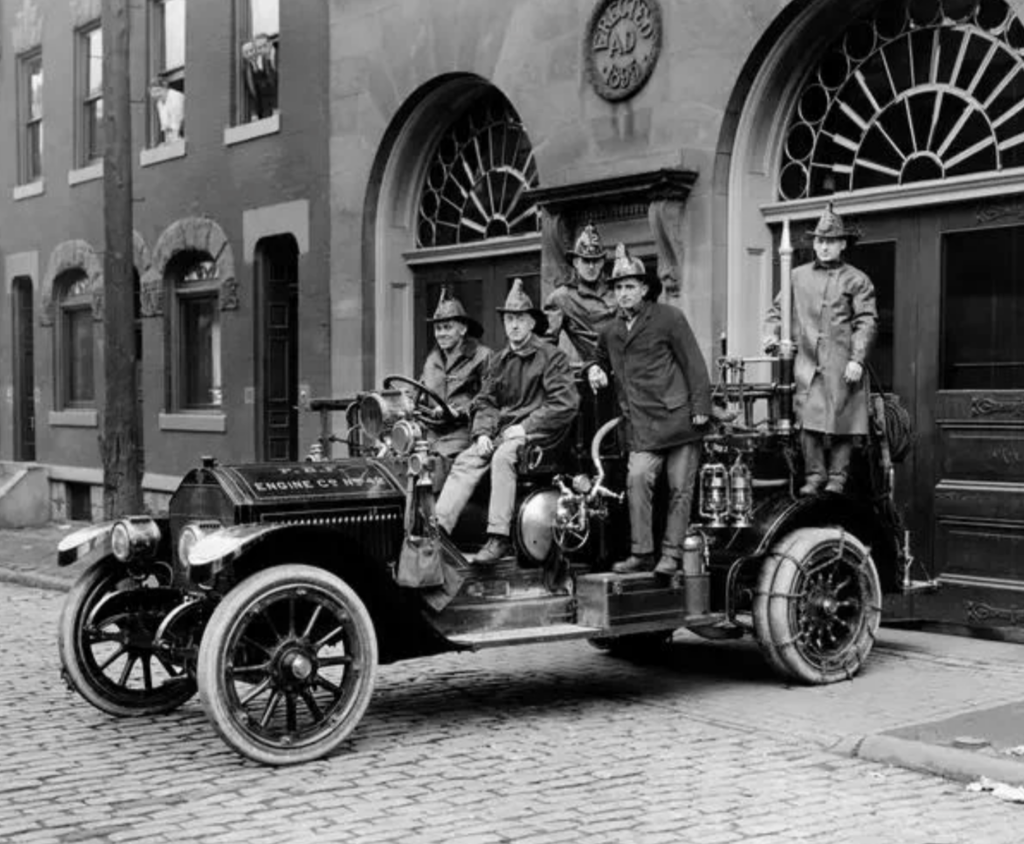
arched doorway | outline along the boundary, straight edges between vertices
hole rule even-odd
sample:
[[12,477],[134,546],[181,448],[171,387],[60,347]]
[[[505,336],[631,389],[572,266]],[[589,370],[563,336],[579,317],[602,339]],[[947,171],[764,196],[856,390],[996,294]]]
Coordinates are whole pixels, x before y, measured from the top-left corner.
[[499,348],[505,340],[494,308],[503,301],[513,278],[521,277],[530,295],[540,304],[540,222],[537,207],[524,193],[539,182],[528,132],[513,107],[500,91],[477,77],[461,76],[443,81],[421,96],[400,128],[381,181],[375,230],[376,321],[375,382],[388,372],[417,373],[430,342],[425,323],[445,285],[485,327],[484,342]]
[[[899,468],[898,490],[912,535],[912,551],[942,588],[917,602],[916,613],[946,622],[1007,628],[1024,625],[1016,603],[1024,584],[1024,323],[1024,99],[1024,25],[1006,0],[887,0],[881,3],[823,4],[797,17],[754,81],[737,136],[729,198],[759,196],[755,211],[730,208],[732,242],[730,260],[730,326],[756,338],[754,309],[743,312],[744,264],[755,253],[761,255],[758,304],[762,307],[773,291],[772,260],[779,222],[788,218],[800,231],[829,200],[859,223],[864,236],[849,258],[872,275],[879,298],[883,332],[873,362],[911,411],[916,435],[912,456]],[[753,100],[773,91],[784,120]],[[845,17],[842,28],[825,20],[825,10]],[[808,57],[794,69],[793,60],[802,48]]]

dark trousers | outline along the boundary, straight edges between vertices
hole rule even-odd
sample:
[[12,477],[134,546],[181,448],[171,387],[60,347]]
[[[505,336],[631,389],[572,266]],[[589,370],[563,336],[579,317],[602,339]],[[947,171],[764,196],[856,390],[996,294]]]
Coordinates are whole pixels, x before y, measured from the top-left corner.
[[631,531],[631,551],[634,555],[653,554],[652,502],[655,484],[663,468],[666,468],[669,491],[669,500],[661,551],[662,556],[681,559],[683,540],[687,532],[700,453],[699,444],[687,443],[671,449],[656,452],[642,451],[629,453],[627,484]]
[[[842,484],[846,482],[854,441],[853,436],[835,435],[827,435],[822,432],[805,430],[801,431],[801,445],[804,457],[806,481],[822,484],[827,480]],[[826,437],[828,437],[828,446],[826,450]]]

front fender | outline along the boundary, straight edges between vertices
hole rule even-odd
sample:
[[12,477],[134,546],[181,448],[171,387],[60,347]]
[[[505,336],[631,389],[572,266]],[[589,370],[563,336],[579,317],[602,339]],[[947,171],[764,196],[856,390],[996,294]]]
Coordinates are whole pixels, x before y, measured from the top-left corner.
[[59,567],[65,567],[79,562],[89,564],[112,554],[110,538],[116,521],[110,521],[77,530],[59,540],[57,551],[57,562]]
[[187,565],[190,569],[198,570],[199,579],[212,577],[252,548],[264,541],[271,535],[291,527],[286,524],[249,524],[232,526],[217,530],[203,537],[193,545],[188,555]]

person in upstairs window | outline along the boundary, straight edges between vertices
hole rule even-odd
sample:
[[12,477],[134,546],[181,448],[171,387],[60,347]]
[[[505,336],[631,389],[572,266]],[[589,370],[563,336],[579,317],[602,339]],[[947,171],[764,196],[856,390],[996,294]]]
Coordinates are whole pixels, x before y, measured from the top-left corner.
[[266,34],[261,33],[242,45],[243,73],[246,92],[249,99],[251,121],[271,117],[278,110],[278,72],[274,45]]
[[439,528],[450,534],[479,481],[490,470],[491,487],[486,544],[474,558],[475,563],[492,564],[512,553],[510,537],[517,478],[517,465],[523,447],[529,442],[543,446],[560,438],[576,413],[579,399],[567,355],[539,337],[547,327],[544,313],[535,307],[517,277],[514,281],[503,308],[497,309],[502,315],[508,342],[506,346],[492,356],[481,391],[473,404],[472,445],[457,457],[438,499],[435,511]]
[[[644,265],[619,244],[611,278],[619,306],[618,317],[600,332],[595,363],[587,371],[590,386],[596,391],[609,386],[609,372],[614,375],[619,404],[627,424],[628,460],[627,490],[631,535],[631,556],[613,565],[613,571],[624,574],[650,571],[669,576],[678,568],[691,513],[692,497],[700,455],[700,441],[711,410],[710,381],[706,364],[686,317],[677,307],[656,302],[659,292],[647,282]],[[659,560],[655,556],[652,516],[654,487],[664,467],[667,473],[669,499]]]
[[593,362],[600,330],[613,319],[616,311],[615,295],[608,283],[605,268],[607,257],[599,232],[593,225],[588,224],[579,235],[572,250],[566,254],[572,261],[573,270],[569,278],[554,289],[545,302],[544,311],[549,323],[547,338],[557,343],[562,333],[566,335],[576,351],[579,365],[584,369]]
[[183,126],[185,95],[176,89],[169,87],[167,80],[162,77],[156,77],[151,80],[149,88],[150,97],[154,102],[158,117],[162,139],[162,143],[172,143],[181,139]]
[[446,419],[440,409],[432,409],[432,419],[426,419],[426,438],[440,458],[435,476],[436,488],[440,488],[454,458],[470,445],[470,410],[472,402],[480,391],[486,369],[492,353],[491,349],[479,342],[483,332],[481,324],[467,314],[461,302],[449,294],[447,288],[443,288],[434,314],[427,322],[432,326],[436,344],[427,355],[420,378],[421,383],[445,401],[455,416],[455,422]]
[[[822,490],[838,493],[844,489],[855,438],[868,433],[868,395],[863,368],[878,328],[874,287],[867,275],[844,261],[842,254],[856,234],[828,204],[812,233],[815,260],[792,270],[792,328],[796,350],[794,366],[796,412],[801,424],[801,443],[805,467],[805,482],[800,491],[801,496],[811,496]],[[778,350],[781,319],[781,293],[766,317],[764,347],[769,354]]]

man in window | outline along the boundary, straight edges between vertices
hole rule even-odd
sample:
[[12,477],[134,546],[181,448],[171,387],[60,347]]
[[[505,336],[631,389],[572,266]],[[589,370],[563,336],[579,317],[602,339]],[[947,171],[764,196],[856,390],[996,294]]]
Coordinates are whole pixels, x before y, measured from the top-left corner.
[[588,224],[579,235],[572,250],[566,254],[572,260],[573,270],[571,276],[552,291],[545,303],[544,310],[549,322],[548,338],[557,343],[563,330],[575,349],[584,368],[593,362],[598,336],[602,327],[612,320],[616,311],[615,292],[607,285],[605,272],[606,254],[599,233],[593,225]]
[[255,120],[270,117],[277,111],[278,93],[278,74],[274,46],[267,35],[261,33],[242,45],[243,69],[246,90],[249,100],[251,119]]
[[181,138],[184,114],[184,104],[185,96],[179,91],[170,87],[164,77],[153,77],[150,83],[149,92],[157,111],[163,143],[173,143]]
[[491,349],[478,341],[483,333],[482,325],[467,314],[461,302],[450,295],[446,287],[442,291],[436,310],[428,322],[432,326],[436,344],[425,360],[420,382],[446,402],[456,417],[454,423],[445,420],[440,409],[436,409],[435,420],[427,422],[426,438],[440,458],[434,482],[439,488],[447,474],[452,461],[471,444],[470,433],[470,406],[482,387],[484,374],[492,354]]
[[[844,490],[855,437],[868,434],[868,396],[862,371],[877,330],[877,314],[874,287],[866,274],[844,262],[842,255],[849,241],[857,235],[828,204],[811,235],[816,258],[812,263],[801,265],[792,271],[793,328],[796,353],[794,364],[796,410],[801,424],[801,443],[805,466],[805,481],[799,495],[812,496],[821,490],[838,493]],[[777,297],[766,319],[764,348],[771,354],[778,349],[782,301]]]
[[[595,364],[586,373],[594,391],[608,387],[608,373],[614,373],[619,403],[626,421],[629,451],[627,485],[632,555],[612,567],[617,574],[652,571],[669,576],[678,568],[689,523],[694,485],[700,456],[700,444],[710,411],[710,381],[705,361],[688,322],[681,309],[655,301],[661,291],[648,284],[642,260],[630,256],[622,243],[618,246],[612,274],[619,315],[600,332]],[[652,519],[654,488],[663,468],[667,475],[669,498],[660,553],[656,564]]]
[[522,449],[527,443],[549,444],[561,437],[576,413],[579,399],[567,356],[562,351],[537,337],[547,329],[546,317],[523,290],[521,279],[516,278],[501,312],[508,344],[491,358],[482,389],[475,402],[472,429],[474,444],[457,457],[436,504],[437,524],[443,530],[450,534],[479,480],[490,470],[491,487],[486,544],[473,559],[478,564],[492,564],[512,553],[510,534],[515,498],[518,460]]

